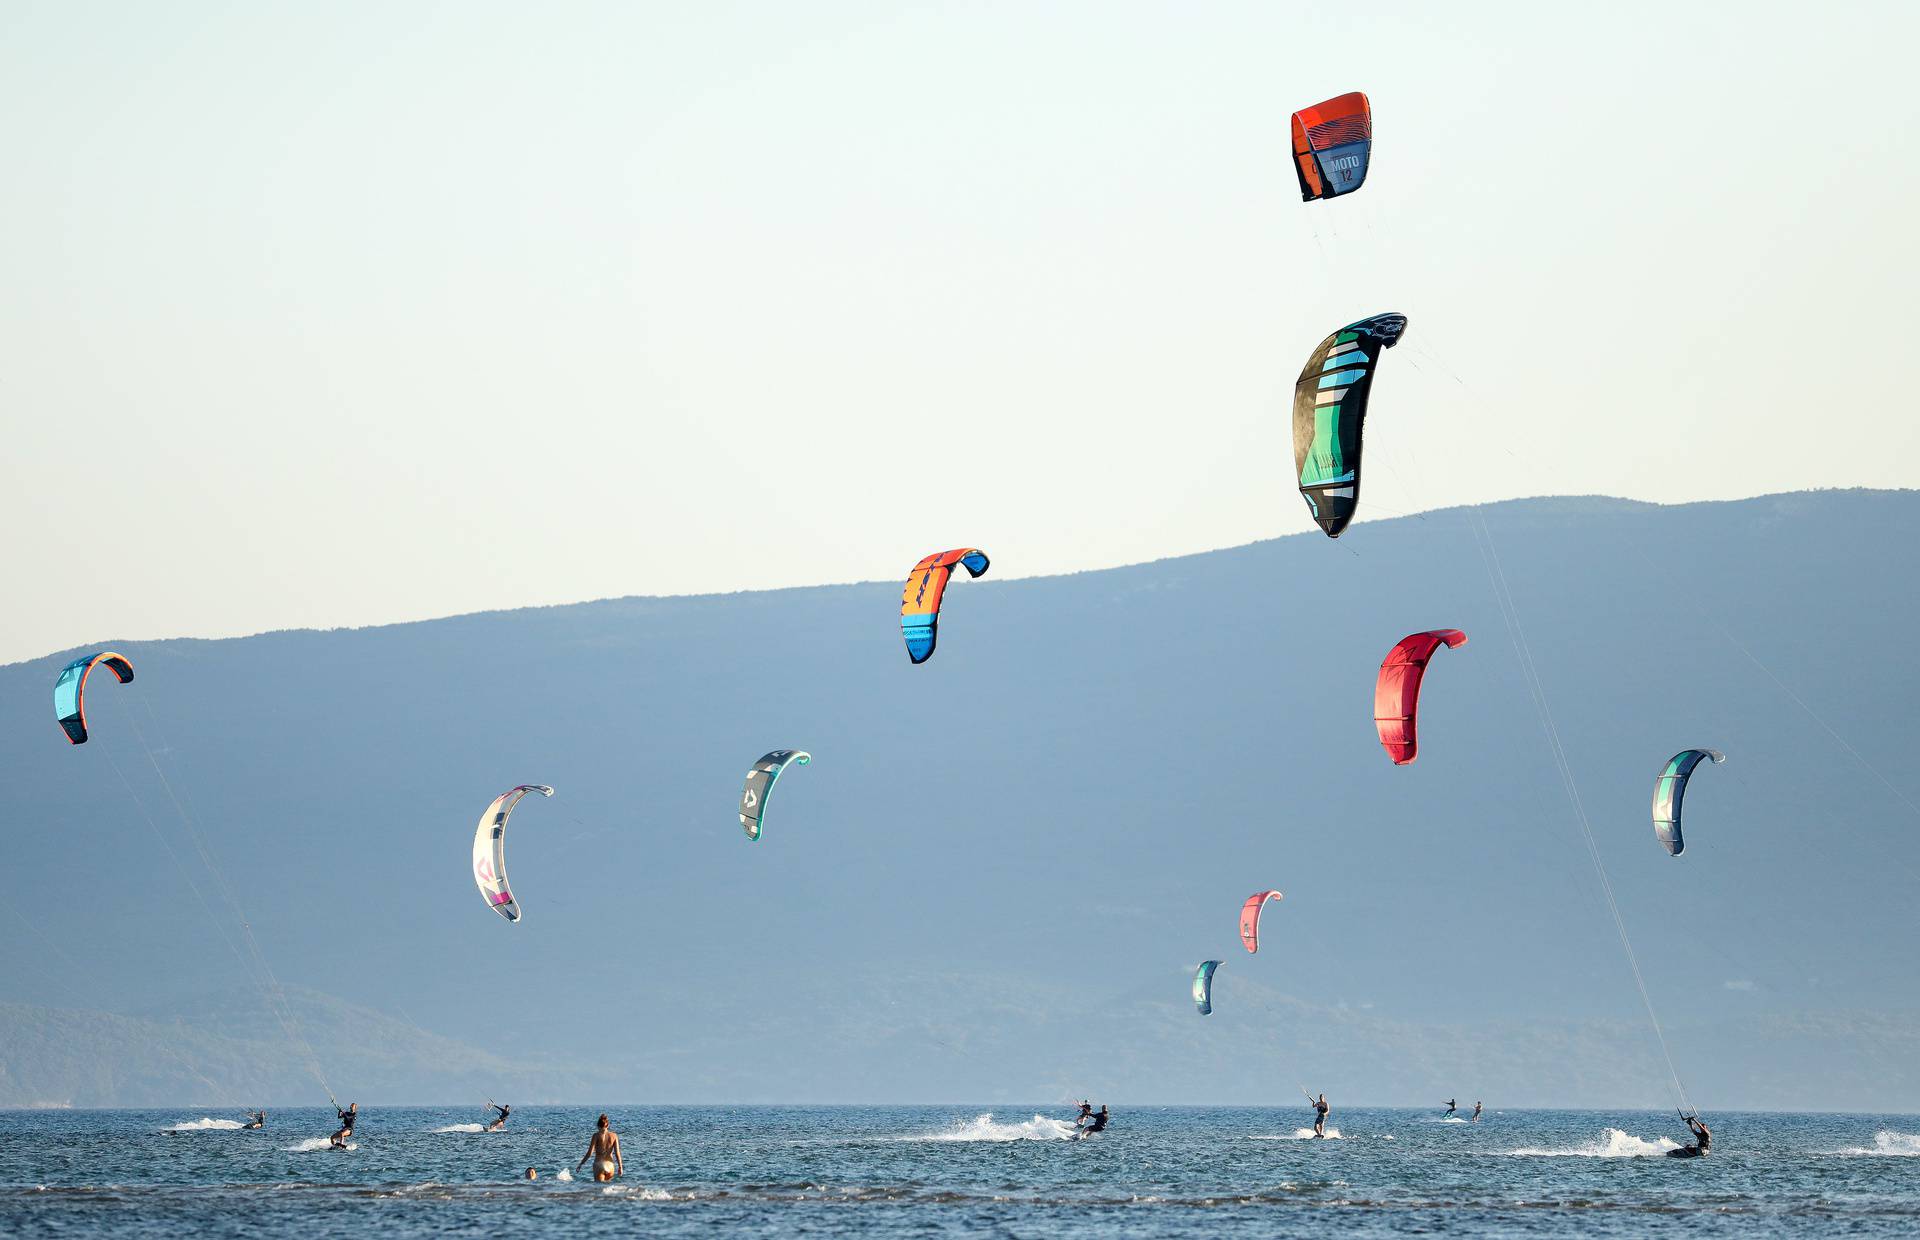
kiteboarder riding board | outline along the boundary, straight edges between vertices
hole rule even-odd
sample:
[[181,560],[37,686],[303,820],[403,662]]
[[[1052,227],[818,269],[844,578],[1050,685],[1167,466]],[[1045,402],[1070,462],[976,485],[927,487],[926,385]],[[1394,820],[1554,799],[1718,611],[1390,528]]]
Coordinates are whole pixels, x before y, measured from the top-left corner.
[[1666,1156],[1670,1158],[1696,1158],[1709,1153],[1712,1139],[1710,1130],[1695,1116],[1686,1116],[1683,1112],[1682,1117],[1695,1139],[1693,1144],[1667,1151]]

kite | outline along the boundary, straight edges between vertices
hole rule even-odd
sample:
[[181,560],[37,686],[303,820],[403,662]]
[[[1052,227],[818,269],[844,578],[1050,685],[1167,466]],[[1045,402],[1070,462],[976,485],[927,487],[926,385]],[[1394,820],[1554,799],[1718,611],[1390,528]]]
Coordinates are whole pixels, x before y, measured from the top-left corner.
[[1256,893],[1246,900],[1240,913],[1239,934],[1249,954],[1258,952],[1258,932],[1261,915],[1267,903],[1280,901],[1284,896],[1277,890],[1268,890]]
[[1211,994],[1212,982],[1215,971],[1224,962],[1217,960],[1206,960],[1199,965],[1193,978],[1192,989],[1193,998],[1200,1015],[1205,1016],[1212,1013]]
[[810,754],[804,751],[781,749],[764,754],[748,771],[740,805],[739,817],[748,839],[756,841],[760,838],[768,804],[775,782],[788,764],[803,766],[810,763]]
[[1652,808],[1654,828],[1658,839],[1671,856],[1679,856],[1685,850],[1681,828],[1681,814],[1684,791],[1696,766],[1706,759],[1717,765],[1725,761],[1724,753],[1709,749],[1687,749],[1675,755],[1667,764],[1656,780]]
[[1357,510],[1364,418],[1368,407],[1374,368],[1383,350],[1395,346],[1409,322],[1403,314],[1387,313],[1347,325],[1325,338],[1310,355],[1296,382],[1293,416],[1294,452],[1300,490],[1315,521],[1329,537],[1338,538]]
[[53,691],[54,707],[57,719],[72,744],[85,744],[88,738],[85,711],[85,689],[89,676],[96,665],[106,665],[122,684],[134,680],[134,670],[129,660],[116,652],[102,651],[76,659],[64,668],[57,679]]
[[555,789],[542,785],[518,785],[495,799],[480,818],[473,841],[472,868],[476,884],[489,906],[512,923],[521,920],[520,908],[509,890],[504,861],[504,834],[508,820],[518,802],[529,793],[538,793],[544,797],[552,797]]
[[1375,721],[1380,741],[1395,765],[1411,764],[1417,757],[1416,717],[1422,681],[1428,661],[1441,645],[1452,648],[1465,644],[1468,638],[1462,631],[1449,629],[1412,634],[1396,644],[1383,661],[1377,678],[1375,700]]
[[1303,201],[1330,198],[1354,192],[1363,185],[1368,169],[1372,136],[1370,105],[1364,92],[1351,92],[1295,112],[1292,118],[1292,142],[1295,168]]
[[916,564],[905,585],[901,610],[901,623],[903,635],[911,661],[915,664],[925,663],[934,653],[938,618],[943,595],[954,566],[963,565],[974,579],[988,572],[989,560],[985,553],[969,547],[928,555]]

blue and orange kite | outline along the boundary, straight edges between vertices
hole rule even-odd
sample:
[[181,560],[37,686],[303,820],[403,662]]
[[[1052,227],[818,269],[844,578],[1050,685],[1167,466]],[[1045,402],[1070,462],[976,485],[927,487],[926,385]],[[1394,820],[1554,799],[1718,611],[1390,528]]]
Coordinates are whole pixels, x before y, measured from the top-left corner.
[[1363,185],[1369,166],[1372,133],[1370,105],[1365,93],[1355,91],[1305,108],[1292,115],[1292,151],[1303,201],[1330,198],[1354,192]]
[[978,549],[963,548],[928,555],[917,563],[905,584],[901,612],[901,625],[908,653],[913,664],[925,663],[934,653],[937,634],[937,623],[943,595],[955,565],[964,566],[973,579],[987,573],[989,562],[987,555]]

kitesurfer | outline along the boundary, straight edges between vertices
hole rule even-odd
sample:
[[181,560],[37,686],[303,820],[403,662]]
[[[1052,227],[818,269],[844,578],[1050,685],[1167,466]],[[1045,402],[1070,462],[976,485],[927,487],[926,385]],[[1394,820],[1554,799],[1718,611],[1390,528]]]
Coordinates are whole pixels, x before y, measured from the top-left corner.
[[333,1148],[344,1148],[352,1136],[355,1123],[357,1119],[357,1102],[353,1102],[346,1110],[337,1110],[337,1117],[341,1126],[330,1138],[330,1143]]
[[1455,1116],[1457,1113],[1457,1104],[1455,1100],[1450,1098],[1446,1106],[1442,1116]]
[[248,1120],[242,1127],[247,1130],[264,1128],[266,1116],[265,1110],[247,1112]]
[[1682,1116],[1682,1117],[1695,1140],[1693,1144],[1668,1151],[1666,1156],[1674,1158],[1692,1158],[1710,1154],[1711,1133],[1707,1126],[1695,1116]]
[[591,1159],[594,1165],[593,1178],[596,1182],[607,1182],[624,1173],[624,1164],[620,1149],[619,1135],[610,1128],[608,1117],[603,1113],[597,1119],[596,1128],[587,1152],[576,1166],[576,1170],[583,1166]]
[[509,1116],[510,1106],[488,1103],[489,1107],[498,1112],[498,1117],[486,1126],[485,1131],[496,1132],[502,1130]]
[[1075,1128],[1080,1128],[1087,1123],[1092,1114],[1093,1110],[1089,1101],[1083,1100],[1079,1105],[1079,1111],[1074,1122]]
[[1110,1118],[1107,1106],[1103,1104],[1097,1112],[1090,1115],[1088,1126],[1085,1131],[1086,1136],[1101,1133],[1107,1128]]
[[1480,1101],[1476,1101],[1474,1107],[1471,1118],[1471,1122],[1477,1122],[1482,1113],[1482,1105]]
[[1315,1117],[1313,1125],[1313,1134],[1317,1139],[1326,1137],[1325,1127],[1326,1119],[1330,1109],[1323,1092],[1316,1100],[1311,1093],[1307,1095],[1315,1113]]

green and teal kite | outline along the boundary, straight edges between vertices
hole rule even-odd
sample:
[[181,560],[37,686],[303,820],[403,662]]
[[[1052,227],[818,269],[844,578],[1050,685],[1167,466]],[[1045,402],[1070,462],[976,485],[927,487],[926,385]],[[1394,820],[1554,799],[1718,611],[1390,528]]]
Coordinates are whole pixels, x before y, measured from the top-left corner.
[[1199,1014],[1203,1016],[1210,1015],[1212,1011],[1211,994],[1214,973],[1223,962],[1219,960],[1208,960],[1202,962],[1197,968],[1192,981],[1192,996]]
[[1293,417],[1294,449],[1300,491],[1308,503],[1313,519],[1329,537],[1338,537],[1357,511],[1364,418],[1367,410],[1374,369],[1383,351],[1394,346],[1407,328],[1407,317],[1390,312],[1350,324],[1324,339],[1311,354],[1296,383]]
[[1681,827],[1681,812],[1685,790],[1695,768],[1704,760],[1717,764],[1725,762],[1724,753],[1709,749],[1687,749],[1670,759],[1656,780],[1652,809],[1653,823],[1657,838],[1671,856],[1679,856],[1685,850]]

